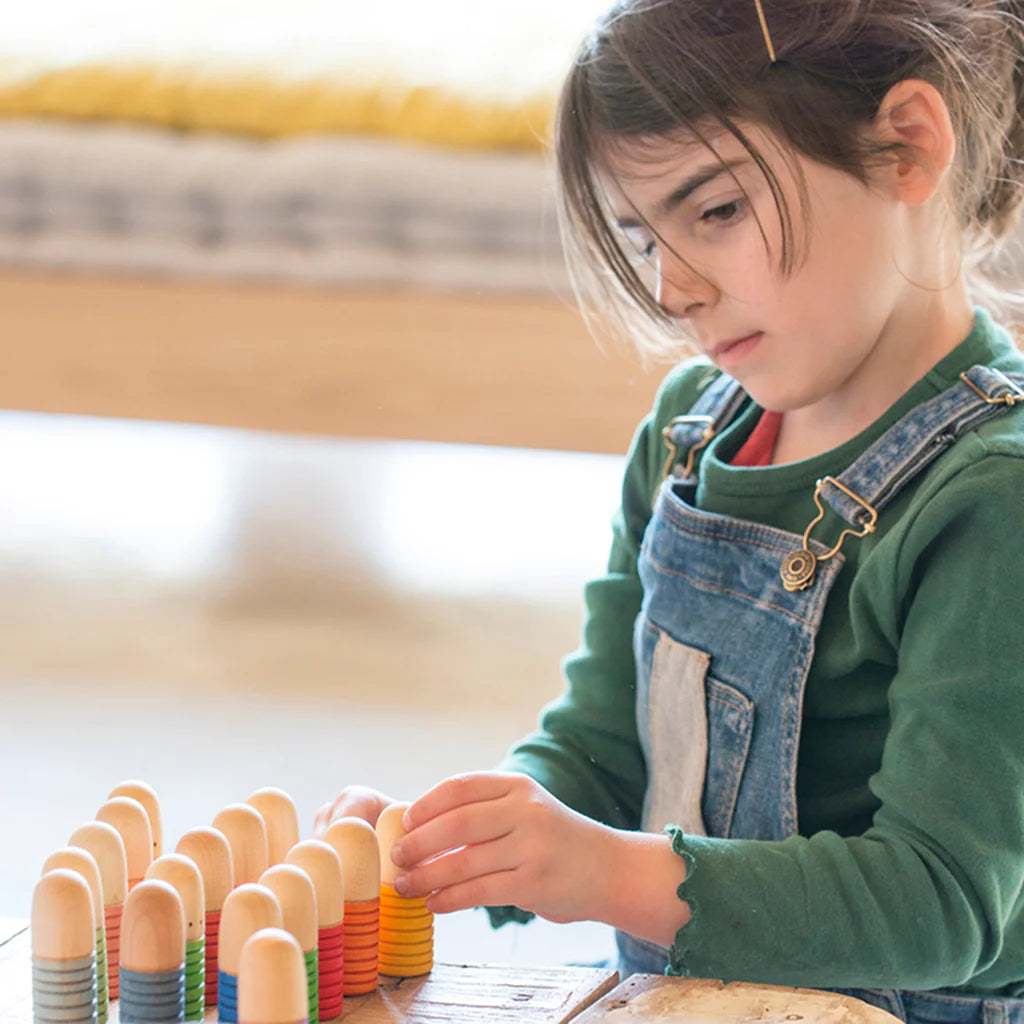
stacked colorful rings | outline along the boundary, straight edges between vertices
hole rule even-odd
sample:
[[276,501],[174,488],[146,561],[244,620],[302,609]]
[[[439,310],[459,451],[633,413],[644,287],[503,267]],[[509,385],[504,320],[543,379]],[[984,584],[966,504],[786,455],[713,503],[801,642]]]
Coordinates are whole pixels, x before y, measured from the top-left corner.
[[321,1021],[327,1021],[340,1016],[343,1007],[344,985],[344,922],[332,927],[318,929],[319,1001],[319,1016]]
[[121,923],[124,905],[122,903],[104,907],[106,947],[106,959],[109,1000],[115,1000],[119,998],[119,975]]
[[217,1005],[218,1021],[228,1024],[236,1024],[238,1019],[237,1014],[238,1007],[237,998],[237,992],[238,980],[236,976],[228,974],[222,970],[218,970],[218,1000]]
[[165,972],[145,973],[122,968],[120,974],[121,991],[119,1012],[121,1024],[183,1024],[185,1017],[185,971],[183,965],[177,969]]
[[344,920],[345,952],[344,975],[344,994],[351,996],[362,995],[374,991],[378,982],[378,961],[380,913],[380,898],[366,901],[346,903]]
[[185,975],[185,1021],[204,1021],[206,980],[205,951],[205,938],[186,944]]
[[304,954],[307,982],[309,1015],[307,1024],[319,1024],[319,977],[318,950],[314,949]]
[[428,973],[433,968],[433,915],[426,907],[426,897],[408,898],[398,895],[390,884],[381,883],[378,967],[381,974],[398,977],[413,977]]
[[33,1017],[35,1024],[97,1024],[97,975],[95,952],[83,958],[64,961],[47,961],[33,956]]
[[205,947],[204,953],[205,961],[205,1006],[216,1006],[218,1002],[218,982],[219,978],[218,959],[219,931],[221,912],[206,910]]
[[98,1024],[105,1024],[109,1019],[109,984],[107,960],[107,948],[105,927],[101,925],[96,932],[96,962],[97,984],[97,1016]]

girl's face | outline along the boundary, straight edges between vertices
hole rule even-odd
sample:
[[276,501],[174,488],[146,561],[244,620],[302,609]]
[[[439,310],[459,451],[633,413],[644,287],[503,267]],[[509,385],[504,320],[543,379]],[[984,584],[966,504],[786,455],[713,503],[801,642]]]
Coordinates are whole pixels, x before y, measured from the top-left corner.
[[[775,172],[789,207],[795,256],[790,273],[781,272],[782,225],[768,181],[738,139],[724,130],[709,137],[710,146],[665,138],[617,142],[608,149],[602,180],[620,228],[626,234],[625,250],[636,249],[641,277],[650,272],[656,300],[717,366],[736,378],[762,407],[786,412],[830,403],[833,413],[855,410],[880,389],[894,400],[943,355],[923,328],[934,289],[921,287],[919,245],[911,244],[907,207],[883,187],[868,187],[851,176],[800,156],[786,155],[767,132],[747,126],[745,132]],[[799,170],[807,190],[802,204]]]

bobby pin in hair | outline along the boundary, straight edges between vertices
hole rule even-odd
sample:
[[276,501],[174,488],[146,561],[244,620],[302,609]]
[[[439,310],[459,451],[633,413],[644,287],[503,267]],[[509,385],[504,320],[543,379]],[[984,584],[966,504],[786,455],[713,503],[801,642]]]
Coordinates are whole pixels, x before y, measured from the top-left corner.
[[762,0],[754,0],[760,24],[771,63],[776,63],[776,57],[774,48],[767,24],[762,4]]

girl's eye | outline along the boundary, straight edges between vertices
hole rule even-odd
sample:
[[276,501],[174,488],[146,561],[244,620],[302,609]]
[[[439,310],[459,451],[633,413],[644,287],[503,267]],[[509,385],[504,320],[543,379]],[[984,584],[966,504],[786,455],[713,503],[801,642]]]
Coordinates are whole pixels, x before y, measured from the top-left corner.
[[648,261],[655,256],[657,247],[655,240],[651,238],[648,232],[642,232],[632,229],[626,229],[625,235],[629,250],[631,260],[638,263]]
[[701,216],[701,220],[707,222],[727,223],[737,218],[742,210],[743,204],[743,200],[739,198],[712,208],[704,212]]

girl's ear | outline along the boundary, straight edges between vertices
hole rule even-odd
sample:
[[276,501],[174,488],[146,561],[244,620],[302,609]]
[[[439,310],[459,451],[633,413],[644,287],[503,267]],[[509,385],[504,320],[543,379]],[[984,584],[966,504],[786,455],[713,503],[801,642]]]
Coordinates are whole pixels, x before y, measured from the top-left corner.
[[875,129],[878,141],[883,145],[895,145],[895,159],[883,176],[897,198],[911,205],[923,204],[934,195],[953,161],[956,143],[948,107],[938,90],[928,82],[917,79],[906,79],[893,86],[883,99],[875,119]]

